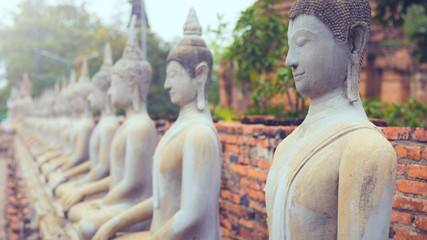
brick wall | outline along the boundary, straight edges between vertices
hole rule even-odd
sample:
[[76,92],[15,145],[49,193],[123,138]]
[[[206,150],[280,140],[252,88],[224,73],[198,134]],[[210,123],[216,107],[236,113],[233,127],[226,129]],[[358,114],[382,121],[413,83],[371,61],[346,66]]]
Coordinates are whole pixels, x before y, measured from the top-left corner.
[[[223,153],[223,162],[220,207],[220,222],[223,239],[240,239],[244,240],[261,239],[268,239],[268,231],[266,223],[266,216],[264,188],[273,154],[278,143],[293,131],[296,127],[282,127],[258,125],[245,125],[234,122],[218,122],[216,126],[220,135]],[[389,141],[394,145],[398,158],[396,189],[391,220],[390,239],[402,240],[413,239],[427,239],[427,129],[417,128],[381,127]]]

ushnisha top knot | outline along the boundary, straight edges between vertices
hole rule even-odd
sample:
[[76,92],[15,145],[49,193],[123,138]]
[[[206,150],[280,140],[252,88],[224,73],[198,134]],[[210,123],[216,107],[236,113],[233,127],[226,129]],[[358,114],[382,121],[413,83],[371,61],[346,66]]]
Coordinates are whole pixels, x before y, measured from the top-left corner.
[[183,27],[184,38],[185,37],[201,37],[202,33],[202,28],[200,24],[195,11],[194,8],[191,8],[187,17],[187,19]]
[[92,81],[94,85],[102,91],[105,92],[107,91],[111,84],[112,63],[112,57],[110,44],[107,42],[105,46],[104,53],[104,59],[103,64],[98,72],[93,76]]
[[192,7],[189,12],[188,16],[183,28],[184,30],[184,37],[175,48],[171,50],[168,56],[167,61],[177,61],[185,68],[192,78],[194,78],[196,74],[195,73],[196,66],[202,62],[207,62],[209,69],[209,82],[212,66],[213,58],[211,53],[207,47],[206,42],[201,38],[202,33],[202,29],[197,17],[195,10]]
[[130,25],[128,31],[128,36],[125,49],[122,58],[125,59],[129,59],[142,60],[143,58],[142,52],[139,48],[137,41],[137,35],[135,27],[136,23],[136,15],[133,15],[131,19]]
[[79,84],[81,82],[88,82],[90,81],[88,65],[88,62],[86,57],[83,57],[82,61],[81,70],[80,76],[78,80]]

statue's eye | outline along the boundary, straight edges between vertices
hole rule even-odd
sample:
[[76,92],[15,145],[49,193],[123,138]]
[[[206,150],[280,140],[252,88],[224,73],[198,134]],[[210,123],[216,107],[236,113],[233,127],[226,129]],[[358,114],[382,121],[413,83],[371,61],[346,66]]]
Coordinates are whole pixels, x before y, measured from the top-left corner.
[[296,42],[296,45],[300,47],[305,46],[309,41],[309,39],[305,38],[300,38],[302,39],[298,39]]

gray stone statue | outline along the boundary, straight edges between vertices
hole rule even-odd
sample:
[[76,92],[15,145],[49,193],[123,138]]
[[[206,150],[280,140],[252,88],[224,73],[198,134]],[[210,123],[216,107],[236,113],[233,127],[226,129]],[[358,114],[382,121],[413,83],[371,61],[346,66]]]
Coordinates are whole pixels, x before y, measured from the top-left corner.
[[94,236],[95,240],[109,239],[117,233],[136,223],[152,219],[150,231],[127,234],[118,239],[172,239],[183,240],[192,239],[215,240],[221,239],[219,229],[219,197],[221,170],[221,152],[219,139],[210,114],[207,103],[207,95],[210,83],[210,78],[212,66],[212,56],[204,41],[201,37],[202,31],[194,9],[191,9],[184,27],[184,37],[176,47],[169,53],[166,74],[165,88],[169,91],[171,102],[180,107],[179,117],[161,139],[156,149],[153,162],[153,196],[116,216],[102,226]]
[[317,239],[360,239],[373,240],[388,239],[390,218],[394,191],[396,167],[396,155],[391,145],[384,137],[380,130],[370,123],[363,109],[358,90],[359,78],[369,30],[371,13],[369,2],[365,0],[297,0],[291,8],[288,34],[289,51],[285,63],[292,68],[296,87],[299,92],[310,97],[310,105],[307,117],[302,124],[277,147],[265,190],[270,240]]

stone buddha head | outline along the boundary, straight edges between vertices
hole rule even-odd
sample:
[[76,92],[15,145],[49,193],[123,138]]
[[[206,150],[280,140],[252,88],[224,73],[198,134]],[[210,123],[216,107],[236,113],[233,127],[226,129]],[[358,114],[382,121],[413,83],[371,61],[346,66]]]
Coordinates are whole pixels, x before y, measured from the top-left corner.
[[131,22],[128,33],[128,37],[125,49],[121,58],[114,64],[112,72],[111,86],[109,92],[111,99],[113,105],[125,109],[132,105],[137,112],[140,108],[141,102],[146,102],[147,97],[151,80],[152,71],[150,63],[144,59],[141,51],[138,46],[137,38],[135,28],[136,16],[133,16]]
[[360,76],[370,24],[371,10],[368,0],[297,0],[293,5],[289,15],[290,21],[288,31],[289,52],[285,63],[292,68],[296,87],[298,91],[310,97],[318,97],[331,91],[337,90],[345,95],[350,103],[359,100],[359,86]]
[[212,55],[201,36],[202,34],[202,29],[200,25],[194,9],[191,8],[184,27],[184,37],[179,43],[169,54],[167,60],[168,62],[166,71],[167,73],[166,80],[164,85],[166,90],[169,91],[172,103],[181,107],[196,101],[197,107],[200,111],[203,111],[205,107],[208,94],[211,76],[212,64],[213,60]]
[[112,61],[111,48],[109,42],[105,46],[104,55],[104,59],[103,64],[100,69],[92,78],[92,82],[94,86],[91,90],[91,92],[88,99],[92,108],[99,110],[103,110],[108,99],[107,96],[107,92],[111,84]]
[[77,83],[72,86],[72,106],[75,113],[80,114],[85,113],[83,112],[89,108],[89,106],[88,97],[91,92],[91,90],[93,86],[91,82],[90,81],[87,59],[83,57],[81,72],[81,74]]

